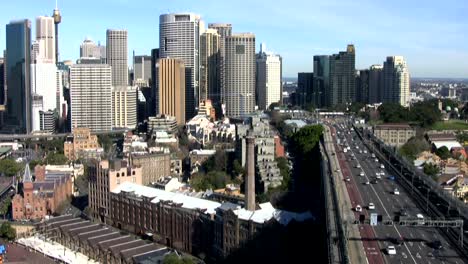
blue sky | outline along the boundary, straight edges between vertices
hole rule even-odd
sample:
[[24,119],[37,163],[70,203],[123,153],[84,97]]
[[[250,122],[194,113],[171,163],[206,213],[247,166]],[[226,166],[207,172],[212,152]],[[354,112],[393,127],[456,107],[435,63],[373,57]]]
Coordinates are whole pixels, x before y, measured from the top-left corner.
[[[373,64],[381,64],[387,55],[402,55],[406,57],[412,77],[459,77],[468,78],[468,3],[464,0],[391,0],[274,0],[97,0],[59,0],[59,7],[63,17],[59,32],[61,59],[77,59],[79,55],[79,45],[86,36],[105,45],[105,33],[107,28],[126,28],[129,33],[129,55],[134,49],[137,54],[150,54],[150,50],[158,46],[158,22],[159,14],[173,12],[192,12],[200,14],[206,23],[215,22],[233,23],[233,32],[252,32],[256,34],[257,46],[262,42],[266,43],[268,49],[282,55],[284,77],[295,77],[299,71],[313,71],[312,56],[322,54],[331,54],[345,49],[348,42],[356,45],[356,68],[366,68]],[[5,26],[10,20],[24,18],[34,19],[40,15],[51,15],[56,0],[16,0],[14,1],[2,1],[0,11],[0,50],[5,49]]]

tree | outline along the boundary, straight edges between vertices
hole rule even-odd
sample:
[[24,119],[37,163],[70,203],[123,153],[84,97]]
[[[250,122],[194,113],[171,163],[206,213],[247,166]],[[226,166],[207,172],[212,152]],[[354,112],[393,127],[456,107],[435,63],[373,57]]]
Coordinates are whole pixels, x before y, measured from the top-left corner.
[[232,176],[237,177],[239,175],[241,175],[245,173],[245,170],[238,159],[235,159],[233,162],[233,169],[234,175]]
[[98,139],[99,145],[103,148],[105,152],[109,152],[113,144],[111,137],[109,135],[105,135],[105,134],[103,135],[98,135]]
[[441,159],[446,160],[451,157],[451,153],[450,152],[446,146],[443,146],[439,148],[435,151],[435,154],[441,158]]
[[5,200],[1,203],[0,208],[0,214],[4,216],[4,220],[5,218],[5,217],[9,211],[9,208],[11,204],[11,199],[8,195],[6,199],[5,197]]
[[434,177],[439,173],[439,169],[437,165],[430,163],[426,163],[424,166],[424,173],[429,176]]
[[309,125],[302,128],[291,136],[291,143],[292,147],[295,152],[305,156],[310,154],[315,146],[319,141],[323,131],[322,125]]
[[21,165],[16,162],[15,160],[11,159],[2,159],[4,160],[0,160],[0,174],[2,174],[2,172],[5,176],[10,177],[15,176],[21,169]]
[[13,240],[16,238],[16,231],[11,225],[9,222],[4,222],[0,227],[0,236],[7,239],[8,240],[12,241]]
[[360,102],[354,102],[350,105],[349,110],[351,112],[357,114],[361,112],[361,108],[362,110],[365,106],[365,104]]
[[399,149],[400,154],[405,157],[411,161],[415,160],[418,154],[422,153],[421,152],[430,150],[431,148],[430,144],[423,138],[425,137],[414,137],[410,139]]
[[67,164],[68,160],[66,156],[64,154],[58,153],[49,153],[46,158],[46,164],[53,165],[63,165]]
[[181,257],[174,253],[172,253],[166,255],[163,260],[163,264],[195,264],[194,260],[192,258],[185,256]]
[[378,109],[380,116],[380,118],[383,122],[388,123],[395,123],[407,121],[409,116],[409,111],[405,108],[399,104],[393,103],[383,103]]
[[282,177],[283,178],[281,188],[283,190],[287,190],[289,187],[291,179],[290,172],[289,164],[287,159],[283,157],[280,157],[276,158],[277,165],[280,171],[280,174]]

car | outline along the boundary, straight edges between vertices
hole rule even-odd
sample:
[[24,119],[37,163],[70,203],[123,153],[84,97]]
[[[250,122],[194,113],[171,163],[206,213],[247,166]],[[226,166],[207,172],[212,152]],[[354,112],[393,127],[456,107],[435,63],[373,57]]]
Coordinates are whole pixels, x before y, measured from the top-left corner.
[[346,182],[350,182],[350,177],[349,179],[348,177],[344,179]]
[[368,206],[368,210],[374,210],[375,209],[375,205],[373,203],[369,203]]
[[367,154],[367,150],[364,150],[364,154]]
[[363,153],[362,150],[359,150],[359,153],[362,154]]
[[437,240],[434,241],[430,243],[429,244],[430,247],[437,250],[443,249],[441,248],[443,247],[441,241]]
[[396,251],[395,246],[390,245],[390,246],[387,247],[387,254],[390,255],[396,255]]
[[381,179],[381,175],[379,174],[377,174],[376,177],[377,179]]
[[379,161],[376,157],[374,161],[376,162],[380,162]]
[[375,158],[375,154],[373,152],[371,155],[372,158]]
[[341,170],[339,168],[334,171],[336,172],[340,172]]
[[373,184],[377,184],[379,182],[375,179],[374,179],[370,182]]
[[399,195],[400,194],[398,189],[396,187],[393,192],[394,195]]
[[368,185],[371,183],[368,181],[367,181],[363,184]]
[[362,170],[359,175],[361,176],[365,176],[365,174]]
[[380,166],[381,169],[384,169],[385,167],[382,163]]
[[401,246],[404,244],[404,239],[400,237],[401,238],[390,238],[390,242],[396,245]]
[[361,166],[362,165],[358,164],[357,163],[356,168],[361,168]]
[[357,212],[362,212],[362,207],[360,205],[356,205],[355,210]]
[[395,176],[391,175],[387,178],[390,180],[394,181],[395,180]]

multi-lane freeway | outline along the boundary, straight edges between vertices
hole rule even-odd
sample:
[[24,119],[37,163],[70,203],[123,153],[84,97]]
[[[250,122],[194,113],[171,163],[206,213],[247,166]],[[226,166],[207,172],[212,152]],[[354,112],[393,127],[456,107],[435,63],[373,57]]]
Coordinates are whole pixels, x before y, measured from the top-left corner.
[[[336,123],[331,129],[335,136],[335,152],[340,164],[342,179],[346,184],[351,204],[351,207],[344,210],[353,210],[357,219],[363,216],[369,219],[370,213],[376,213],[387,219],[393,220],[397,217],[414,218],[423,220],[427,218],[411,197],[411,193],[407,193],[399,184],[398,179],[388,171],[380,160],[376,158],[371,149],[367,149],[363,143],[351,128],[344,123]],[[387,263],[468,263],[458,255],[454,245],[450,244],[443,234],[445,229],[424,227],[414,227],[394,225],[379,225],[375,226],[365,225],[359,225],[360,237],[349,237],[349,239],[362,239],[368,263],[379,263],[383,261]],[[395,247],[395,252],[390,248]]]

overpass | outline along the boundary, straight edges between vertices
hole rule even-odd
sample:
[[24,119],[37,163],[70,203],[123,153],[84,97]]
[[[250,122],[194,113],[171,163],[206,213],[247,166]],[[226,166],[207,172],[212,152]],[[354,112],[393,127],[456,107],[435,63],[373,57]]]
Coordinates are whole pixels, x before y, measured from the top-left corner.
[[[29,139],[38,140],[42,138],[47,138],[45,139],[54,138],[64,138],[68,136],[72,136],[72,133],[60,133],[56,134],[40,134],[36,135],[32,134],[0,134],[0,142],[2,141],[23,140]],[[97,135],[116,134],[125,133],[132,130],[130,129],[115,129],[117,130],[104,131],[92,132],[93,135]]]

